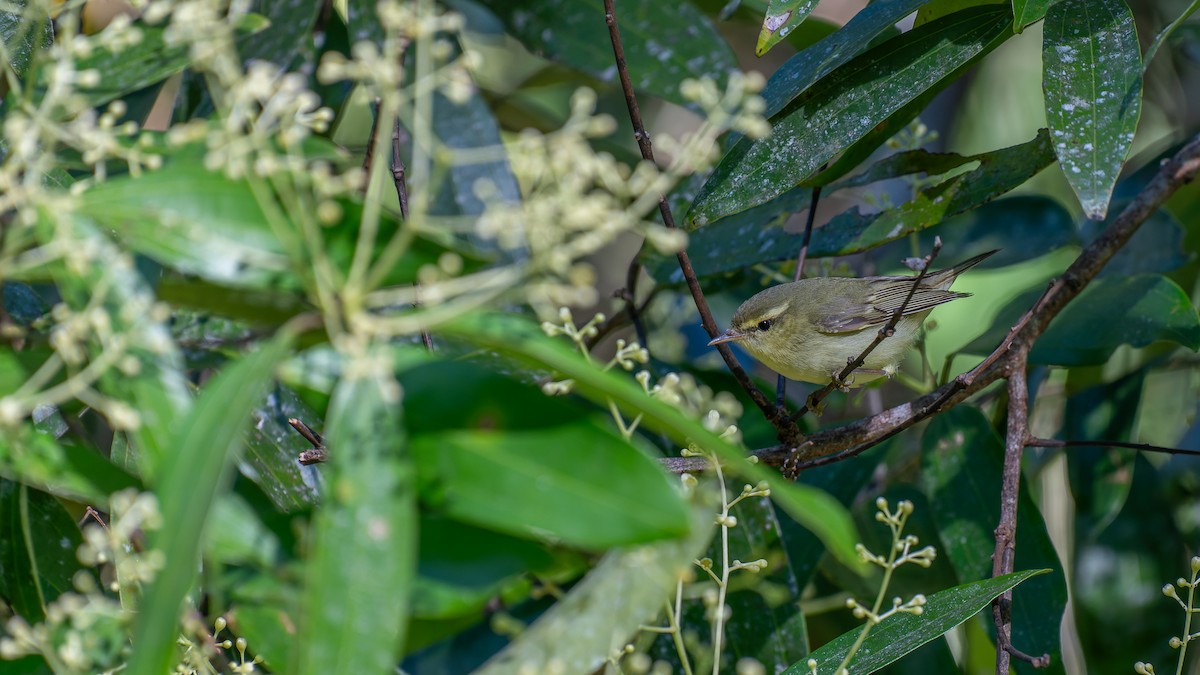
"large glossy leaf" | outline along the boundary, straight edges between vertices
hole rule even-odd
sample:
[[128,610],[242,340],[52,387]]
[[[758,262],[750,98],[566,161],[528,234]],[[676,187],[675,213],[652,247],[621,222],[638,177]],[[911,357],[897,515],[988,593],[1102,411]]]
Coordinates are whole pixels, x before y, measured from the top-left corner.
[[700,193],[687,218],[688,227],[697,227],[768,201],[799,184],[836,155],[871,132],[875,126],[926,93],[946,86],[956,73],[992,49],[1006,32],[1012,17],[1007,8],[982,7],[969,9],[930,23],[884,43],[833,71],[772,117],[773,132],[770,138],[758,140],[743,139],[724,157]]
[[1012,0],[1013,11],[1015,19],[1014,24],[1015,28],[1019,31],[1028,26],[1044,18],[1053,0]]
[[[680,82],[688,78],[707,77],[716,79],[722,87],[730,71],[738,67],[732,51],[707,17],[690,3],[680,2],[621,3],[617,15],[630,76],[636,89],[679,103],[686,103],[679,91]],[[616,81],[616,70],[601,0],[483,0],[482,4],[490,8],[530,51],[607,81]]]
[[[943,239],[944,251],[955,251],[957,256],[965,257],[968,252],[1000,249],[982,264],[980,269],[1004,267],[1037,258],[1062,247],[1079,243],[1075,219],[1060,201],[1048,197],[1031,195],[1013,195],[989,202],[920,232],[917,236],[917,250],[928,251],[933,245],[935,236]],[[877,250],[883,260],[897,260],[912,254],[911,241],[897,241]],[[1030,279],[1030,285],[1038,283]]]
[[[991,555],[995,545],[994,532],[999,520],[1001,481],[1004,449],[1000,440],[978,408],[959,406],[933,419],[922,440],[922,484],[931,501],[943,544],[939,553],[950,561],[960,581],[972,581],[990,576],[992,569]],[[1061,566],[1042,517],[1026,486],[1022,485],[1017,511],[1015,566],[1023,568],[1047,568],[1054,573],[1030,581],[1023,591],[1014,596],[1012,629],[1014,644],[1027,653],[1038,655],[1049,653],[1052,658],[1050,672],[1063,672],[1058,629],[1066,606],[1067,594]],[[1018,666],[1018,672],[1034,672],[1025,665]]]
[[[524,537],[548,537],[574,546],[597,549],[686,535],[688,512],[676,485],[654,460],[584,411],[529,386],[465,363],[435,363],[406,372],[403,382],[407,395],[412,451],[420,476],[422,498],[428,508],[462,521]],[[455,382],[453,390],[445,382]]]
[[417,558],[418,532],[414,472],[401,422],[400,392],[389,370],[363,355],[334,393],[329,412],[327,441],[331,452],[329,490],[313,521],[313,543],[308,556],[297,662],[290,669],[298,673],[391,673],[404,641]]
[[[1127,277],[1106,277],[1095,280],[1051,322],[1030,353],[1030,361],[1034,363],[1070,366],[1103,364],[1115,350],[1121,344],[1143,347],[1160,340],[1171,341],[1193,350],[1200,349],[1200,316],[1185,292],[1171,280],[1160,275],[1147,274]],[[1120,308],[1120,314],[1114,318],[1114,308]]]
[[412,610],[414,619],[450,619],[458,617],[476,618],[489,601],[501,593],[503,584],[519,575],[530,572],[537,573],[551,566],[554,558],[547,549],[535,543],[432,514],[423,514],[420,521],[420,532],[418,572],[419,580],[413,589]]
[[[168,45],[164,39],[165,27],[139,24],[136,28],[142,33],[138,43],[116,52],[99,40],[90,55],[75,63],[78,70],[93,69],[101,74],[97,84],[91,87],[78,87],[91,105],[98,106],[163,80],[187,67],[190,60],[187,45]],[[243,40],[267,28],[269,22],[261,16],[251,14],[243,17],[236,28]]]
[[813,531],[839,560],[856,567],[859,563],[853,547],[856,540],[852,523],[847,512],[836,500],[820,490],[783,480],[778,474],[746,461],[743,453],[666,403],[649,397],[632,379],[598,369],[561,341],[549,338],[530,322],[511,315],[495,314],[472,314],[442,326],[438,329],[487,348],[510,354],[573,379],[578,393],[602,405],[613,404],[633,415],[641,414],[643,427],[665,434],[682,444],[693,442],[729,463],[731,470],[749,482],[767,481],[771,488],[773,501],[801,524]]
[[58,289],[66,303],[77,311],[84,307],[102,306],[112,324],[112,331],[126,335],[130,342],[129,355],[138,361],[136,372],[126,373],[110,370],[101,377],[100,386],[103,393],[128,403],[138,414],[139,425],[127,433],[133,443],[125,457],[132,462],[118,461],[114,450],[114,462],[147,478],[155,477],[168,456],[176,451],[174,433],[181,419],[188,415],[191,402],[187,383],[182,372],[183,362],[163,319],[150,310],[156,300],[128,255],[120,251],[89,222],[78,219],[69,223],[43,224],[38,234],[44,239],[60,241],[65,232],[76,238],[76,244],[93,251],[92,263],[81,274],[57,267],[52,270]]
[[[785,231],[782,226],[787,217],[808,207],[811,199],[811,189],[802,187],[790,191],[770,202],[722,219],[690,234],[687,250],[695,272],[700,277],[742,269],[756,263],[794,258],[800,247],[802,238],[796,233]],[[660,254],[651,247],[643,247],[642,254],[650,274],[661,283],[682,284],[684,280],[677,258],[673,255]]]
[[[435,162],[449,160],[448,165],[438,163],[435,170],[445,176],[437,201],[442,202],[441,193],[449,193],[451,208],[434,208],[434,213],[449,215],[480,215],[490,201],[512,203],[520,201],[520,189],[508,163],[503,157],[503,146],[498,123],[486,102],[481,96],[472,96],[465,103],[457,104],[440,94],[435,94],[433,128],[438,139],[449,152],[435,157]],[[455,151],[482,151],[486,154],[489,150],[499,154],[499,158],[483,160],[466,159],[455,155]],[[480,195],[481,191],[489,197],[487,203]]]
[[[19,77],[23,77],[36,47],[40,49],[48,47],[53,42],[53,27],[49,17],[41,17],[35,20],[25,20],[24,14],[29,4],[27,0],[19,0],[6,5],[6,9],[0,12],[0,38],[9,56],[11,66]],[[33,15],[42,13],[34,10]]]
[[171,450],[156,481],[156,491],[165,527],[152,535],[151,546],[163,554],[164,566],[143,595],[134,630],[133,653],[128,672],[140,675],[159,675],[169,669],[177,635],[181,604],[195,576],[202,532],[219,489],[232,464],[233,456],[242,443],[241,434],[250,421],[249,411],[261,396],[276,364],[285,355],[290,342],[290,336],[283,334],[222,371],[205,387],[190,414],[174,421]]
[[[1167,273],[1179,269],[1192,260],[1194,254],[1185,248],[1185,233],[1182,225],[1167,209],[1158,209],[1140,226],[1130,239],[1101,269],[1101,276],[1133,275],[1147,273]],[[1109,223],[1085,220],[1079,230],[1084,244],[1089,243],[1105,229]]]
[[756,47],[756,55],[761,56],[789,35],[795,28],[801,24],[817,4],[817,0],[770,0],[762,24]]
[[712,512],[696,507],[691,514],[691,534],[685,538],[620,549],[607,553],[588,575],[508,646],[477,671],[477,675],[497,675],[522,672],[544,672],[561,669],[563,673],[591,673],[603,668],[607,659],[627,643],[640,626],[652,621],[682,574],[691,566],[711,537]]
[[312,56],[314,49],[312,31],[322,5],[321,0],[259,0],[251,6],[251,11],[261,15],[269,22],[269,29],[263,31],[252,40],[247,40],[240,46],[239,53],[245,62],[254,59],[269,61],[285,69],[292,69],[301,61]]
[[[265,289],[271,292],[230,300],[230,313],[249,313],[256,308],[266,310],[262,317],[289,315],[300,307],[302,301],[283,292],[302,289],[313,264],[301,247],[300,225],[286,221],[271,225],[250,182],[205,169],[196,153],[186,149],[167,163],[163,169],[136,177],[128,176],[101,183],[80,196],[79,211],[112,229],[126,246],[173,269],[224,286]],[[477,269],[482,258],[471,249],[446,237],[416,236],[403,257],[390,267],[382,282],[388,284],[411,283],[421,265],[437,262],[438,256],[452,248],[463,260],[465,270]],[[339,199],[340,220],[323,228],[321,247],[336,269],[347,270],[354,253],[363,207],[359,201]],[[395,235],[401,225],[395,217],[385,216],[380,227],[379,247]],[[206,304],[194,299],[195,289],[180,288],[180,299],[191,304]],[[202,309],[224,314],[212,297]]]
[[[1094,541],[1115,520],[1125,504],[1132,485],[1135,451],[1130,449],[1098,446],[1074,448],[1065,451],[1071,492],[1075,506],[1075,526],[1079,537]],[[1087,376],[1082,371],[1069,371],[1068,388],[1083,388],[1068,398],[1063,413],[1062,436],[1077,441],[1098,440],[1132,441],[1138,417],[1131,412],[1137,410],[1143,396],[1146,372],[1141,370],[1113,382],[1084,388],[1076,381]]]
[[127,488],[141,488],[140,482],[110,461],[96,449],[58,440],[51,434],[26,425],[15,429],[8,429],[0,438],[0,476],[25,484],[59,497],[96,504],[104,504],[111,494]]
[[44,618],[46,605],[63,593],[74,589],[72,577],[81,568],[75,552],[81,542],[79,527],[54,497],[44,492],[0,478],[0,594],[15,613],[31,623],[38,623]]
[[[996,597],[1033,576],[1044,573],[1048,570],[1030,570],[965,584],[928,596],[923,615],[898,614],[875,626],[851,663],[854,673],[868,674],[896,661],[970,618],[987,605]],[[816,659],[818,673],[833,672],[858,637],[861,629],[856,628],[831,641],[813,653],[810,658]],[[800,662],[783,672],[787,675],[808,675],[811,671],[806,662]]]
[[253,424],[246,434],[246,451],[238,464],[241,472],[257,484],[277,508],[283,511],[295,511],[313,507],[318,503],[318,480],[316,467],[303,467],[297,460],[299,453],[313,448],[287,422],[293,417],[317,428],[321,427],[318,416],[313,410],[303,403],[294,391],[277,384],[252,410]]
[[1142,87],[1140,50],[1131,10],[1123,0],[1062,0],[1049,8],[1045,22],[1043,46],[1043,85],[1048,123],[1052,131],[1055,151],[1068,181],[1079,198],[1086,215],[1096,220],[1105,218],[1112,191],[1131,146],[1140,114]]
[[922,191],[912,200],[901,206],[866,215],[855,209],[840,214],[813,233],[809,256],[843,255],[863,251],[940,223],[945,219],[981,205],[1020,185],[1047,166],[1053,159],[1047,135],[1043,133],[1028,143],[973,157],[980,162],[978,168],[955,176]]
[[843,26],[833,33],[791,57],[772,74],[762,93],[766,105],[765,116],[772,117],[814,83],[869,47],[872,40],[892,28],[897,22],[917,9],[926,0],[893,0],[868,4]]
[[286,250],[271,230],[248,182],[229,179],[219,172],[206,171],[196,157],[181,157],[167,163],[163,169],[136,177],[128,176],[98,184],[80,197],[79,211],[116,232],[126,246],[184,273],[197,275],[214,282],[259,286],[276,284],[288,270]]

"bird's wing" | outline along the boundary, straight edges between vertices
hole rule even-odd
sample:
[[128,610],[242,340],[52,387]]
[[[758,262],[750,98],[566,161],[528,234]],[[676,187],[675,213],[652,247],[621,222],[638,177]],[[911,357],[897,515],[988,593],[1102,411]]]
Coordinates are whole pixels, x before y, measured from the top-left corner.
[[[896,310],[903,304],[912,286],[912,281],[905,278],[881,278],[873,285],[871,294],[862,302],[847,303],[840,312],[824,314],[817,322],[817,330],[831,334],[855,332],[868,327],[884,325]],[[904,316],[927,311],[938,305],[963,297],[969,294],[928,287],[923,284],[914,293],[903,312]]]

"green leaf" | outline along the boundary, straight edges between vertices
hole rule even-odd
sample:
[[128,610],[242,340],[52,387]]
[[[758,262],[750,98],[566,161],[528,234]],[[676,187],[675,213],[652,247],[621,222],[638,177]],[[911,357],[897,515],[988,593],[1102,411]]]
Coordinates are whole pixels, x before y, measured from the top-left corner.
[[688,512],[675,483],[650,457],[582,411],[537,389],[464,363],[437,363],[416,368],[404,376],[412,453],[419,472],[423,501],[428,507],[458,520],[523,537],[550,537],[572,546],[597,549],[686,535]]
[[53,24],[40,9],[35,9],[32,14],[39,17],[31,21],[25,18],[29,4],[28,0],[18,0],[5,6],[13,10],[0,11],[0,39],[3,43],[9,57],[11,67],[19,78],[23,78],[35,50],[48,48],[53,42]]
[[413,469],[401,423],[400,392],[388,368],[378,368],[378,355],[365,355],[348,365],[349,374],[335,390],[329,413],[327,443],[331,450],[329,489],[313,520],[312,544],[306,565],[299,647],[291,671],[299,673],[392,673],[404,642],[417,559],[417,517]]
[[[1185,292],[1174,282],[1164,276],[1151,274],[1128,277],[1107,277],[1096,279],[1056,317],[1035,344],[1030,354],[1030,363],[1070,366],[1103,364],[1120,344],[1143,347],[1160,340],[1174,342],[1194,351],[1200,348],[1200,316]],[[1120,308],[1119,316],[1114,317],[1114,308]]]
[[169,670],[177,635],[181,604],[195,576],[202,532],[217,494],[242,441],[242,432],[250,421],[249,411],[261,396],[276,364],[286,354],[291,338],[290,334],[282,334],[223,370],[203,390],[189,415],[174,421],[172,451],[166,458],[156,486],[164,527],[151,537],[151,547],[164,555],[164,566],[146,591],[139,608],[133,636],[134,649],[128,672],[138,675],[158,675]]
[[280,541],[264,524],[259,515],[249,503],[236,494],[227,493],[218,495],[212,506],[211,521],[220,525],[206,528],[203,545],[204,556],[209,565],[245,565],[268,569],[280,558]]
[[816,5],[818,0],[770,0],[763,20],[756,47],[756,55],[760,57],[785,38],[806,19]]
[[246,40],[239,47],[239,53],[245,63],[254,60],[268,61],[288,70],[294,69],[300,63],[311,59],[314,51],[313,28],[323,3],[319,0],[256,0],[249,10],[263,16],[269,23],[269,29],[261,32],[252,40]]
[[922,191],[912,200],[898,207],[866,215],[855,209],[840,214],[813,232],[809,255],[814,256],[844,255],[863,251],[935,225],[950,217],[977,207],[1022,184],[1052,161],[1052,154],[1047,134],[1039,133],[1038,137],[1028,143],[975,156],[979,168],[955,176]]
[[1053,136],[1054,148],[1068,182],[1079,198],[1086,216],[1097,220],[1105,218],[1112,191],[1131,146],[1140,114],[1142,89],[1140,51],[1132,13],[1123,0],[1063,0],[1050,7],[1046,15],[1043,43],[1043,83],[1047,120]]
[[95,185],[79,198],[79,211],[118,233],[123,244],[183,273],[196,275],[217,283],[262,286],[275,285],[288,269],[288,260],[282,245],[271,230],[250,186],[246,181],[228,179],[222,173],[205,170],[198,157],[179,157],[167,162],[162,169],[137,176],[129,175]]
[[[115,51],[101,40],[95,41],[93,51],[75,64],[78,71],[95,69],[101,76],[95,86],[78,88],[91,106],[99,106],[163,80],[187,67],[190,61],[187,45],[168,45],[164,37],[166,26],[151,26],[140,23],[135,26],[142,36],[137,44]],[[249,43],[248,37],[267,28],[270,23],[260,15],[248,14],[240,19],[237,30],[243,42]]]
[[691,513],[690,535],[685,538],[611,551],[574,587],[502,651],[476,671],[476,675],[497,675],[520,672],[545,672],[550,666],[565,673],[591,673],[603,668],[607,659],[630,640],[640,626],[652,621],[682,574],[691,567],[711,538],[712,513],[706,508],[694,508]]
[[[1004,447],[982,412],[973,407],[958,406],[933,419],[922,440],[922,484],[931,501],[943,544],[939,552],[950,561],[960,581],[971,581],[989,576],[992,572],[991,554],[995,547],[994,531],[999,516]],[[1065,610],[1067,595],[1062,568],[1037,505],[1023,483],[1020,491],[1017,512],[1015,565],[1026,568],[1045,568],[1053,574],[1032,581],[1013,601],[1013,642],[1024,652],[1036,655],[1051,653],[1051,672],[1063,672],[1058,628]],[[1018,672],[1034,672],[1026,666],[1018,666]]]
[[419,580],[413,589],[412,610],[414,619],[449,619],[457,617],[476,618],[492,598],[501,594],[503,584],[527,572],[537,572],[548,568],[555,559],[544,547],[534,543],[431,514],[421,516],[418,572]]
[[[784,221],[792,214],[806,209],[810,203],[811,188],[801,187],[789,191],[767,203],[724,218],[690,234],[687,249],[695,272],[700,277],[739,270],[757,263],[794,258],[802,243],[800,235],[783,230]],[[676,256],[659,253],[652,247],[643,247],[641,255],[650,274],[661,283],[682,284],[684,279]]]
[[[205,169],[195,148],[184,148],[161,169],[135,177],[130,175],[98,184],[80,196],[78,211],[115,231],[124,245],[186,275],[195,275],[219,286],[270,290],[243,298],[196,297],[204,291],[170,284],[166,288],[184,302],[227,315],[249,314],[262,308],[259,323],[288,318],[302,307],[302,299],[280,291],[305,289],[305,279],[312,274],[312,260],[300,248],[301,226],[286,219],[272,226],[251,183]],[[403,257],[389,269],[384,284],[411,283],[422,265],[434,263],[448,250],[462,258],[464,271],[478,269],[484,259],[469,248],[445,236],[417,234]],[[348,270],[353,254],[363,207],[360,202],[345,198],[335,201],[341,215],[339,220],[322,228],[322,249],[337,270]],[[380,248],[402,227],[397,217],[385,216],[380,228]],[[229,305],[223,312],[219,301]]]
[[297,458],[300,453],[313,448],[288,423],[289,419],[296,418],[313,427],[320,427],[320,418],[313,410],[303,403],[294,391],[278,384],[269,391],[267,396],[254,407],[251,413],[254,423],[247,431],[245,440],[246,448],[240,464],[243,473],[262,489],[280,511],[290,512],[311,508],[319,502],[314,469],[300,465]]
[[814,532],[837,558],[856,569],[861,567],[854,550],[856,537],[850,515],[836,500],[820,490],[783,480],[777,473],[746,461],[743,453],[663,401],[651,398],[629,377],[603,371],[587,361],[561,340],[549,338],[537,326],[515,316],[491,313],[467,315],[439,327],[439,331],[454,335],[483,347],[510,354],[556,372],[575,381],[575,391],[602,406],[612,403],[630,416],[642,415],[642,427],[665,434],[682,444],[694,442],[700,447],[714,453],[736,473],[751,482],[767,481],[771,488],[773,501],[799,522]]
[[1044,18],[1053,0],[1012,0],[1012,5],[1015,19],[1014,26],[1018,32],[1030,25]]
[[82,502],[104,504],[112,493],[128,488],[140,488],[140,482],[110,461],[96,449],[58,440],[50,434],[36,429],[27,424],[15,429],[10,429],[0,436],[0,476],[31,486],[54,495]]
[[[949,630],[969,619],[986,606],[996,597],[1031,577],[1049,570],[1029,570],[961,585],[928,596],[923,615],[897,614],[874,627],[852,662],[853,672],[865,675],[896,661],[923,645],[940,637]],[[833,672],[860,634],[862,628],[856,628],[834,639],[810,655],[817,663],[818,672]],[[805,662],[801,662],[784,671],[785,675],[808,675],[810,669]]]
[[[439,93],[434,93],[433,132],[444,146],[447,152],[435,153],[434,177],[442,175],[442,183],[432,213],[442,215],[481,215],[487,205],[480,191],[493,203],[517,203],[521,199],[520,188],[505,155],[498,122],[484,98],[473,95],[460,105]],[[469,151],[494,151],[498,158],[489,160],[463,161],[455,156],[455,150]]]
[[[708,18],[690,3],[682,2],[625,3],[618,10],[618,20],[628,68],[635,89],[684,105],[690,104],[679,92],[679,84],[687,78],[709,77],[718,81],[718,87],[723,89],[730,71],[739,68],[734,54]],[[616,71],[602,0],[482,0],[506,25],[509,31],[532,52],[609,82],[615,81]]]
[[[1145,273],[1167,273],[1181,268],[1192,259],[1193,254],[1185,248],[1185,234],[1182,224],[1165,209],[1157,209],[1137,229],[1129,240],[1101,269],[1101,276],[1128,276]],[[1090,244],[1109,224],[1085,219],[1080,228],[1081,243]]]
[[896,23],[917,9],[925,0],[894,0],[890,2],[877,2],[868,4],[843,26],[830,35],[791,57],[772,74],[761,95],[766,103],[765,116],[772,117],[814,83],[869,47],[872,40],[894,27]]
[[49,494],[0,478],[0,572],[0,594],[16,613],[31,623],[38,623],[45,619],[45,607],[65,591],[74,591],[73,576],[81,568],[75,553],[82,541],[78,525],[57,500]]
[[[980,269],[995,268],[1022,263],[1042,256],[1049,252],[1078,242],[1075,220],[1060,201],[1048,197],[1032,195],[1014,195],[991,201],[920,232],[917,238],[917,250],[929,251],[936,237],[941,237],[946,251],[966,252],[1000,249],[982,264]],[[887,248],[878,249],[882,259],[901,258],[909,254],[911,243],[906,241],[896,241]],[[1028,285],[1040,285],[1041,279],[1029,279]]]
[[[1098,446],[1071,448],[1064,453],[1067,463],[1069,484],[1074,501],[1075,527],[1078,536],[1085,540],[1096,540],[1115,520],[1125,505],[1132,485],[1135,450]],[[1129,412],[1137,410],[1143,395],[1146,371],[1139,370],[1116,381],[1086,388],[1078,383],[1080,371],[1068,371],[1068,390],[1083,389],[1067,398],[1062,417],[1062,436],[1074,440],[1106,440],[1127,441],[1133,439],[1137,417]]]
[[162,319],[149,310],[156,301],[129,256],[118,249],[91,224],[82,218],[64,223],[39,222],[38,237],[44,241],[62,242],[64,237],[93,251],[92,264],[81,273],[57,266],[51,269],[65,303],[77,312],[87,307],[102,307],[111,322],[114,334],[123,334],[129,342],[128,355],[137,361],[137,372],[131,374],[110,370],[101,377],[100,384],[103,393],[130,405],[138,415],[139,425],[127,434],[133,441],[128,458],[136,461],[136,469],[144,479],[156,476],[168,456],[175,452],[173,433],[180,419],[188,415],[191,404],[188,386],[182,372],[182,359]]
[[689,230],[766,202],[798,185],[831,159],[916,98],[949,85],[958,72],[988,52],[1005,37],[1012,17],[1007,8],[982,7],[969,9],[928,24],[886,42],[833,71],[771,118],[773,128],[772,137],[754,141],[742,138],[721,161],[701,191],[687,218]]
[[347,0],[347,27],[351,44],[360,41],[368,41],[380,44],[385,37],[384,30],[381,23],[378,19],[376,11],[377,3],[370,0]]

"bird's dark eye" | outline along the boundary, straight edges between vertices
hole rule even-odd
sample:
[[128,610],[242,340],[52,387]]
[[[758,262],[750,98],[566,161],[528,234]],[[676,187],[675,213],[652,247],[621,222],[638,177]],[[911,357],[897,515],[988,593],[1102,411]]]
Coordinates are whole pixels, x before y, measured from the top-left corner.
[[766,331],[772,326],[773,320],[762,320],[757,325],[757,329],[761,331]]

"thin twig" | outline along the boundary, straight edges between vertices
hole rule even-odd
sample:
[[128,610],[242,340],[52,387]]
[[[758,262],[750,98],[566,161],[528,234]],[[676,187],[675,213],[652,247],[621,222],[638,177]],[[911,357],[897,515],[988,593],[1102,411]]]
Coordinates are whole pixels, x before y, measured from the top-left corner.
[[[821,192],[821,186],[812,187],[811,198],[801,245],[798,255],[793,282],[799,282],[802,278],[814,225],[816,212]],[[776,398],[776,406],[782,410],[785,403],[787,378],[781,374],[777,377]]]
[[1031,437],[1027,439],[1025,445],[1031,447],[1065,448],[1074,447],[1108,447],[1121,448],[1175,455],[1200,456],[1200,450],[1169,447],[1138,443],[1103,440],[1090,441],[1084,440],[1069,440],[1047,439]]
[[[1014,569],[1016,534],[1022,455],[1028,439],[1028,390],[1026,376],[1026,352],[1017,352],[1008,377],[1008,414],[1000,506],[1000,520],[995,532],[995,548],[993,556],[993,578],[1012,573]],[[1030,663],[1035,667],[1047,667],[1051,661],[1048,653],[1036,658],[1014,647],[1011,640],[1011,619],[1012,593],[1011,588],[992,601],[992,606],[997,638],[996,675],[1008,675],[1011,657]]]
[[[402,160],[400,149],[401,143],[401,125],[398,115],[393,121],[390,170],[392,174],[395,190],[397,194],[400,213],[402,218],[407,222],[409,215],[409,203],[406,180],[406,168]],[[426,328],[421,327],[420,332],[422,343],[428,351],[434,351],[434,346],[431,335]],[[414,297],[419,298],[419,285],[414,285]],[[414,309],[420,308],[419,299],[414,303]]]
[[371,103],[372,119],[372,123],[364,155],[362,167],[363,173],[363,183],[361,188],[364,193],[369,189],[374,158],[374,147],[376,142],[379,124],[379,113],[381,109],[381,100],[377,98]]
[[399,116],[393,120],[391,170],[394,184],[398,197],[400,213],[402,218],[407,222],[409,215],[409,203],[406,182],[406,168],[402,160],[400,151],[401,141],[401,126]]
[[627,270],[626,286],[617,293],[626,302],[626,310],[633,326],[640,346],[649,352],[648,336],[643,322],[641,318],[641,311],[636,303],[636,291],[641,269],[636,253]]
[[[604,0],[605,15],[617,71],[626,102],[635,137],[644,160],[655,162],[650,137],[644,126],[629,74],[622,44],[613,0]],[[760,409],[785,443],[793,444],[801,437],[798,427],[786,418],[786,413],[776,408],[763,392],[754,385],[749,376],[737,361],[728,345],[718,344],[718,351],[738,383]],[[680,251],[676,253],[683,275],[701,318],[703,326],[710,338],[716,338],[720,331],[714,319],[686,251]],[[659,209],[664,225],[670,229],[677,229],[671,210],[664,195],[659,195]]]
[[302,421],[296,418],[289,418],[288,423],[303,437],[313,446],[312,450],[304,451],[298,455],[298,461],[304,465],[309,465],[324,462],[328,457],[328,451],[321,436],[310,428]]

